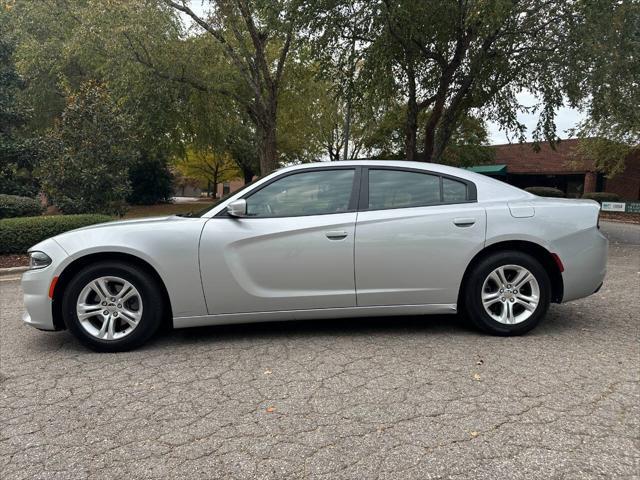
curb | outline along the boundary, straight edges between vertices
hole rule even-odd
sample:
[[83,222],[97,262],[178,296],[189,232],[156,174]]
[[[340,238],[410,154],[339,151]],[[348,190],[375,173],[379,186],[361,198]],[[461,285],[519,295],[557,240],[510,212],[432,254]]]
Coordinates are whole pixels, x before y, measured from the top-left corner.
[[25,266],[21,266],[23,267],[0,268],[0,277],[17,275],[21,274],[29,269],[29,267]]

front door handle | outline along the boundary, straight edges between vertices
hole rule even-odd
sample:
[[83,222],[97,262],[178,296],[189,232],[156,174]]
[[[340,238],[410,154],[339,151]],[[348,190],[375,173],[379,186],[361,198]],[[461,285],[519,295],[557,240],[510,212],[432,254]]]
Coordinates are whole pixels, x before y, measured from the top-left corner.
[[326,237],[331,240],[340,240],[346,238],[348,234],[348,232],[344,231],[329,231],[325,233]]
[[454,218],[453,222],[456,226],[463,227],[469,227],[475,224],[476,220],[473,218]]

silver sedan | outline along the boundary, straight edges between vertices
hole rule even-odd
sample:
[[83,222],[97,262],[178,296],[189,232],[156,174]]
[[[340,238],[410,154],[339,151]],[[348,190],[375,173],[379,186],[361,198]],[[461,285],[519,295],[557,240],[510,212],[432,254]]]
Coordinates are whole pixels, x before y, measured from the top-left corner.
[[41,330],[70,329],[85,345],[100,351],[119,351],[133,348],[148,340],[165,321],[176,328],[235,323],[283,320],[462,313],[482,331],[499,335],[520,335],[534,328],[544,316],[551,302],[566,302],[596,293],[603,281],[606,267],[607,240],[598,229],[599,205],[594,201],[540,198],[499,181],[464,170],[440,165],[399,161],[356,161],[310,164],[285,168],[255,182],[199,214],[113,222],[71,231],[46,240],[30,249],[31,267],[22,278],[26,308],[23,321]]

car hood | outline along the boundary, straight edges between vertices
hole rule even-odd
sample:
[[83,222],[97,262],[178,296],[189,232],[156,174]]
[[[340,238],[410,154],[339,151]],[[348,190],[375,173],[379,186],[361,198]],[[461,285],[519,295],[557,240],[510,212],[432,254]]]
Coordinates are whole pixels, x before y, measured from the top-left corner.
[[81,234],[90,231],[104,231],[105,235],[109,231],[119,231],[130,228],[132,231],[151,230],[167,224],[183,222],[206,221],[206,218],[196,217],[184,217],[173,215],[172,216],[152,217],[137,219],[125,220],[121,220],[102,223],[87,226],[65,232],[52,238],[60,240],[72,235]]
[[69,231],[72,232],[93,229],[107,228],[123,226],[124,225],[129,226],[147,224],[151,225],[164,222],[184,219],[186,217],[170,216],[161,216],[156,217],[149,217],[137,219],[123,220],[119,220],[96,224]]

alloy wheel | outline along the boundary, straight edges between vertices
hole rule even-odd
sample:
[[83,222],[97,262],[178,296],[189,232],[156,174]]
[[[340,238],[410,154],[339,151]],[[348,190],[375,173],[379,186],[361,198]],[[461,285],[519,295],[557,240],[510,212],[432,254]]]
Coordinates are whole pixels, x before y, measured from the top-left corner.
[[487,314],[496,321],[503,324],[518,324],[527,320],[536,310],[540,301],[540,287],[534,275],[527,269],[518,265],[503,265],[493,270],[484,281],[481,294],[481,300]]
[[119,277],[111,276],[105,276],[94,279],[84,287],[78,297],[76,304],[76,312],[81,325],[90,335],[101,340],[118,340],[130,334],[138,325],[142,317],[143,305],[141,296],[137,289],[128,281]]

